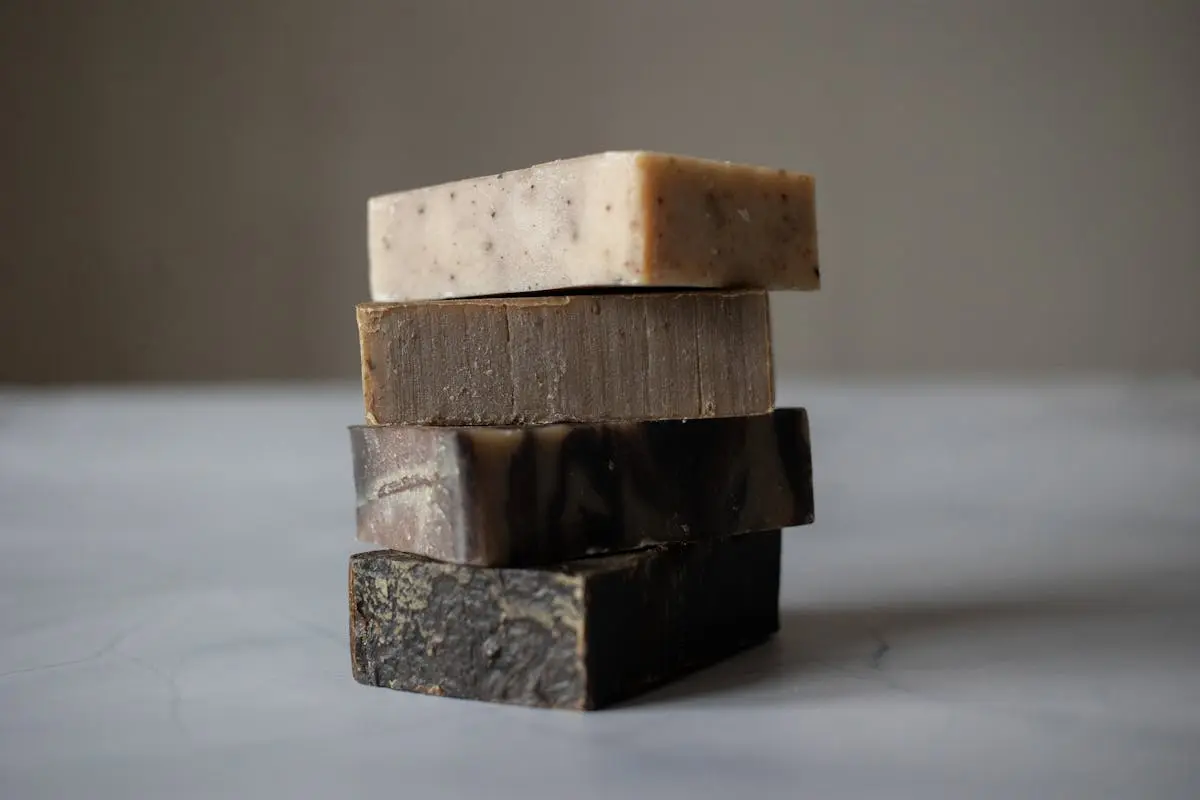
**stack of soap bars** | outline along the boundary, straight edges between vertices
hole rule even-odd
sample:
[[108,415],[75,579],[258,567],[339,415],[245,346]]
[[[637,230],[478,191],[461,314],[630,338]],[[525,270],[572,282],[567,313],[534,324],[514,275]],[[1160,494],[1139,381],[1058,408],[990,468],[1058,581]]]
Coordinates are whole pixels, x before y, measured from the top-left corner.
[[804,409],[775,409],[768,290],[816,290],[819,285],[812,178],[795,173],[643,152],[595,155],[375,198],[368,202],[371,302],[357,307],[366,423],[351,429],[359,540],[382,549],[352,555],[348,579],[353,676],[361,683],[414,692],[538,706],[591,709],[622,700],[764,641],[778,629],[781,529],[813,521],[813,497],[808,421]]

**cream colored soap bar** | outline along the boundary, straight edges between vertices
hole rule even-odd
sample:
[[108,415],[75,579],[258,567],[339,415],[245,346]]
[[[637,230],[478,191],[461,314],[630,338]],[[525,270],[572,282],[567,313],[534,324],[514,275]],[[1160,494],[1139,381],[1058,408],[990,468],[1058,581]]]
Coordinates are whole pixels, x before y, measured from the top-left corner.
[[530,168],[372,198],[368,205],[371,297],[376,301],[399,301],[622,286],[749,287],[773,290],[815,290],[819,285],[813,180],[809,176],[778,170],[646,152],[612,152],[538,165]]

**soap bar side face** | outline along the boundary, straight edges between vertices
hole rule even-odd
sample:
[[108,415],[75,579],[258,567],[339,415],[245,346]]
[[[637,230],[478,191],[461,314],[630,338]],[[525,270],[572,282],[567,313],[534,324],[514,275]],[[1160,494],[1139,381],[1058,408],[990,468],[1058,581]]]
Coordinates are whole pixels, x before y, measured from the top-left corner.
[[808,524],[813,520],[812,464],[806,413],[801,409],[780,409],[771,414],[705,420],[533,426],[524,428],[367,426],[352,428],[359,540],[383,547],[454,562],[488,566],[547,564],[594,554],[624,551],[658,543],[703,540],[748,532]]
[[419,424],[458,420],[465,424],[482,424],[489,414],[500,416],[513,408],[512,388],[516,379],[510,355],[507,319],[503,306],[493,304],[478,306],[460,303],[425,303],[399,308],[361,303],[356,310],[359,332],[366,420],[371,424],[404,423]]
[[554,708],[587,709],[603,707],[680,676],[765,639],[777,630],[781,534],[773,531],[694,544],[659,547],[607,557],[580,560],[542,569],[487,569],[436,562],[388,551],[355,554],[351,559],[349,585],[351,660],[354,678],[362,684],[436,695]]
[[457,438],[437,429],[413,427],[403,429],[400,441],[389,442],[379,437],[374,427],[354,427],[350,429],[358,531],[373,530],[384,546],[404,545],[398,548],[437,559],[457,561],[462,552],[478,553],[482,558],[503,558],[508,552],[510,544],[503,538],[504,528],[492,531],[491,537],[482,540],[475,536],[475,521],[471,514],[496,513],[497,509],[484,500],[472,504],[471,476],[463,471],[470,468],[460,456]]
[[638,158],[642,178],[644,215],[647,221],[645,261],[652,273],[648,282],[665,285],[764,286],[773,289],[815,290],[820,286],[817,248],[814,183],[810,176],[777,170],[656,154],[643,154]]
[[775,401],[768,293],[750,290],[583,295],[360,305],[357,309],[366,415],[369,424],[498,425],[727,416],[768,412]]
[[[600,708],[668,681],[673,677],[699,669],[764,640],[778,630],[782,539],[779,531],[767,531],[660,549],[658,557],[642,559],[623,570],[606,571],[588,582],[587,671],[592,702]],[[630,618],[640,620],[638,625],[629,625]]]
[[639,283],[645,248],[637,153],[605,153],[536,165],[528,168],[377,197],[368,201],[368,232],[371,298],[377,302],[506,294],[576,286],[615,286]]
[[573,575],[541,572],[479,570],[384,552],[353,555],[350,563],[351,639],[352,666],[355,679],[366,684],[431,694],[542,706],[580,707],[586,695],[584,666],[580,653],[584,631],[583,580]]
[[733,287],[810,290],[819,288],[813,178],[780,170],[647,152],[611,152],[537,165],[533,167],[377,197],[367,202],[371,298],[376,301],[402,301],[626,286]]
[[[697,376],[701,401],[698,417],[728,416],[724,409],[743,407],[769,409],[774,407],[774,379],[770,311],[766,294],[762,303],[742,302],[737,294],[717,294],[711,303],[697,305]],[[740,340],[730,340],[721,333],[728,330],[746,332]]]

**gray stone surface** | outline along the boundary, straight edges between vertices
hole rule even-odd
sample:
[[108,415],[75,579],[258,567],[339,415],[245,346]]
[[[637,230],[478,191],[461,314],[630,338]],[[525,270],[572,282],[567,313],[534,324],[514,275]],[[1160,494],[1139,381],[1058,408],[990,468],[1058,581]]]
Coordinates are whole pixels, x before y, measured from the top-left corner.
[[348,675],[346,568],[355,523],[346,427],[362,417],[359,387],[0,390],[0,796],[6,800],[367,797],[472,798],[791,798],[1053,798],[1194,800],[1200,781],[1200,626],[1200,380],[1100,378],[1081,380],[780,384],[780,403],[808,407],[813,427],[818,522],[784,535],[780,632],[764,645],[604,713],[580,715],[366,689]]

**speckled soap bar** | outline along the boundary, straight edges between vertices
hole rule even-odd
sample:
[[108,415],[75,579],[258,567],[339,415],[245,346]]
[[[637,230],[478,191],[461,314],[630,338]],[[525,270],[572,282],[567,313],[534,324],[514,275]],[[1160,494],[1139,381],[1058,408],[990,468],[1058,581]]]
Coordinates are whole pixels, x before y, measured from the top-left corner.
[[359,539],[383,547],[452,562],[489,566],[544,564],[671,541],[691,541],[807,524],[813,521],[812,463],[807,416],[803,409],[780,409],[770,414],[712,419],[510,427],[355,426],[351,431]]
[[529,168],[372,198],[367,205],[371,299],[383,301],[498,295],[589,287],[636,286],[712,287],[754,287],[772,290],[816,290],[819,280],[813,178],[780,170],[647,152],[612,152],[541,164]]
[[562,422],[714,417],[764,413],[773,407],[773,382],[768,295],[762,290],[705,290],[699,291],[521,297],[361,304],[357,309],[366,420],[372,424],[511,425]]
[[490,569],[444,563],[389,551],[364,552],[351,557],[349,573],[350,637],[353,676],[359,683],[412,692],[496,702],[569,709],[592,709],[606,706],[710,664],[769,638],[779,628],[780,531],[772,531],[694,543],[665,546],[538,569]]

